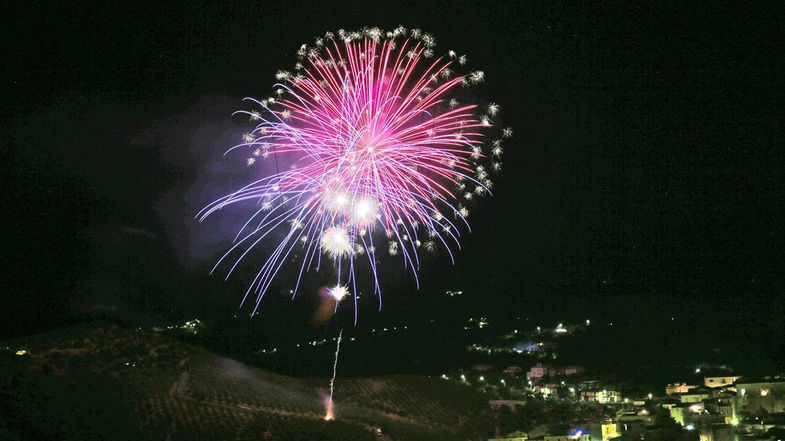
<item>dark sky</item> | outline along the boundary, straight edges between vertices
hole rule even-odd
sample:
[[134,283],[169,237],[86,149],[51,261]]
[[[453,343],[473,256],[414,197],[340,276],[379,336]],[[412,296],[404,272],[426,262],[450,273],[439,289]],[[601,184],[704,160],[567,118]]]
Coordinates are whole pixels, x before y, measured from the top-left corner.
[[2,163],[6,170],[3,259],[2,336],[19,335],[66,324],[93,310],[130,311],[144,321],[219,304],[235,309],[244,280],[225,282],[204,275],[224,243],[217,224],[199,227],[190,217],[220,189],[230,188],[231,164],[221,163],[221,152],[248,127],[230,116],[242,97],[268,95],[275,70],[293,68],[297,46],[329,30],[403,26],[419,27],[435,34],[439,50],[457,49],[486,74],[485,94],[502,105],[504,122],[515,129],[492,200],[484,200],[472,216],[473,229],[453,268],[444,257],[428,262],[419,294],[403,276],[386,290],[390,314],[440,315],[443,289],[464,289],[472,307],[500,317],[526,313],[548,318],[680,313],[694,318],[696,326],[727,327],[776,339],[782,335],[784,177],[783,173],[783,89],[778,11],[727,6],[670,8],[653,1],[645,6],[609,2],[575,5],[559,2],[338,2],[303,2],[211,4],[184,2],[163,6],[116,2],[90,6],[51,2],[17,2],[2,5],[3,52]]

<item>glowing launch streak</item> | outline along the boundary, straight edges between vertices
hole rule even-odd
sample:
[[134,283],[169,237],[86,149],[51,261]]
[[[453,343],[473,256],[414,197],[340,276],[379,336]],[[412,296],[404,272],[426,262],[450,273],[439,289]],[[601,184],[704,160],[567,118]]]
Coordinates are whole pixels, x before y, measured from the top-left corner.
[[335,416],[334,413],[333,397],[334,391],[334,384],[337,372],[337,365],[340,348],[342,337],[342,330],[341,328],[337,341],[333,370],[333,374],[330,383],[330,392],[329,399],[327,405],[327,409],[326,414],[324,418],[327,421],[333,420]]

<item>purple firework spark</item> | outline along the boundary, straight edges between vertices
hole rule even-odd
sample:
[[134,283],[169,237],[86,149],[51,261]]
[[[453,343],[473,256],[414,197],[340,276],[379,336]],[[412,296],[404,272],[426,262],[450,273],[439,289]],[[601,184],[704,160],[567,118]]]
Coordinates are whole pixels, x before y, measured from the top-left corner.
[[251,151],[246,163],[251,166],[260,158],[284,158],[294,166],[261,178],[209,204],[197,215],[200,221],[229,204],[252,201],[258,206],[238,232],[234,244],[217,263],[213,271],[231,255],[238,255],[227,274],[227,278],[251,249],[277,231],[283,233],[252,281],[242,300],[256,293],[255,312],[281,267],[294,255],[300,257],[299,273],[292,292],[295,296],[304,273],[327,262],[337,270],[336,286],[329,291],[353,296],[357,320],[357,261],[365,255],[381,308],[381,290],[377,274],[379,247],[387,247],[387,255],[399,255],[417,280],[421,250],[433,251],[440,243],[453,260],[451,246],[459,247],[460,224],[468,228],[466,202],[490,192],[489,171],[500,171],[501,139],[512,135],[512,129],[505,128],[498,139],[488,139],[500,106],[492,103],[485,106],[457,101],[461,88],[484,81],[482,70],[456,76],[453,69],[466,64],[466,57],[452,52],[434,60],[434,37],[419,30],[400,27],[388,33],[376,28],[326,35],[299,49],[295,75],[281,70],[276,74],[275,97],[261,100],[246,98],[261,107],[261,111],[239,111],[259,123],[235,148]]

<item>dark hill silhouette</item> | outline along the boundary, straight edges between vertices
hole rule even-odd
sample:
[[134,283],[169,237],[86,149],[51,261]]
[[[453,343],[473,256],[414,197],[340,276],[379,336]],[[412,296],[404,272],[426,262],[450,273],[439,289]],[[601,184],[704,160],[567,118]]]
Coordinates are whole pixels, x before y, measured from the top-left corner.
[[[267,372],[183,343],[175,338],[146,330],[124,328],[108,322],[68,328],[0,344],[0,439],[95,440],[308,440],[438,440],[477,439],[490,429],[483,423],[487,400],[469,388],[427,377],[393,376],[336,380],[336,421],[324,421],[323,391],[329,387],[326,379],[298,379]],[[384,429],[382,438],[372,434],[376,426]]]

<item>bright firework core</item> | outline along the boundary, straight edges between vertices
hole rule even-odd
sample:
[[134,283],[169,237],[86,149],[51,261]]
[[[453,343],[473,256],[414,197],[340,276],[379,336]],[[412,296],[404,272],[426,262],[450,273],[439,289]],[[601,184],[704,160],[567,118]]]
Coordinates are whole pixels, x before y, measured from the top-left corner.
[[[435,39],[420,30],[400,27],[387,33],[375,27],[353,32],[328,33],[298,51],[299,59],[294,72],[278,71],[273,98],[251,99],[259,109],[239,112],[258,124],[233,149],[245,150],[244,164],[254,165],[259,158],[276,161],[276,173],[269,174],[210,204],[198,215],[201,220],[225,206],[246,201],[256,203],[256,208],[237,236],[236,244],[219,260],[218,265],[231,254],[241,260],[266,237],[274,242],[246,295],[257,294],[256,308],[282,265],[288,261],[299,260],[299,276],[293,283],[296,294],[303,273],[327,263],[336,270],[336,286],[357,286],[355,267],[362,263],[381,305],[381,290],[376,270],[385,254],[401,260],[416,278],[422,252],[430,252],[441,246],[452,257],[452,248],[459,246],[460,231],[468,229],[469,204],[491,192],[490,173],[501,170],[502,141],[513,134],[507,127],[494,136],[495,122],[501,108],[495,103],[463,102],[461,89],[483,82],[486,75],[481,71],[458,73],[466,63],[466,57],[451,50],[442,58],[434,58]],[[278,170],[278,160],[293,166]]]
[[347,288],[339,285],[329,289],[329,293],[332,298],[339,302],[340,301],[347,295],[349,294],[349,292]]
[[350,239],[346,230],[339,227],[330,227],[322,233],[321,243],[323,250],[334,258],[339,258],[351,252],[352,248]]
[[374,201],[370,199],[360,199],[354,204],[353,213],[353,221],[358,225],[366,224],[371,225],[375,219],[376,213],[376,205]]

